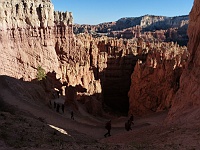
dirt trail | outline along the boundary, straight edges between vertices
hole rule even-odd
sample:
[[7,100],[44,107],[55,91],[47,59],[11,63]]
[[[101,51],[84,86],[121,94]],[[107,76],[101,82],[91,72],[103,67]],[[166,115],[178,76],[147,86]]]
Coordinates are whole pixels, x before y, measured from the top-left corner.
[[[137,149],[141,148],[146,149],[187,149],[191,147],[186,141],[191,141],[193,148],[197,148],[200,134],[199,125],[194,126],[194,125],[189,126],[185,124],[185,126],[176,125],[168,126],[164,124],[164,121],[167,116],[167,112],[160,112],[141,118],[135,118],[134,123],[131,131],[126,131],[124,127],[127,117],[115,117],[111,116],[108,118],[109,115],[104,115],[107,117],[96,117],[89,114],[87,112],[83,106],[77,102],[78,108],[79,106],[79,111],[74,110],[74,114],[75,120],[72,120],[70,114],[72,108],[68,107],[65,108],[64,115],[60,108],[60,114],[53,108],[51,108],[43,102],[33,99],[28,99],[26,95],[24,96],[22,91],[15,91],[19,85],[13,81],[13,83],[5,86],[0,80],[0,97],[4,99],[8,103],[15,106],[20,110],[25,113],[34,115],[37,118],[44,119],[46,124],[47,124],[53,128],[53,130],[59,130],[64,133],[73,141],[74,141],[73,146],[76,147],[77,142],[82,142],[84,148],[84,141],[80,141],[84,138],[90,140],[97,141],[94,145],[99,144],[105,145],[109,144],[114,145],[120,145],[121,149],[125,145],[132,146],[128,149],[136,148]],[[105,122],[111,118],[112,122],[111,137],[105,138],[104,134],[108,131],[104,128]],[[59,98],[52,100],[63,105],[64,102],[64,97],[60,96]],[[4,145],[2,142],[0,145]]]
[[[35,116],[39,118],[44,118],[48,124],[67,130],[74,130],[92,137],[92,138],[100,140],[100,139],[104,138],[103,135],[105,134],[106,130],[104,129],[104,125],[107,119],[103,118],[97,118],[88,114],[81,106],[79,106],[80,110],[80,112],[79,113],[75,112],[75,120],[70,119],[70,108],[65,108],[65,110],[64,114],[60,113],[58,113],[53,109],[51,109],[47,106],[41,103],[42,104],[35,103],[31,101],[16,98],[16,97],[9,89],[4,87],[0,84],[1,96],[6,102],[12,105],[14,104],[17,107],[21,110],[23,110],[34,115]],[[116,135],[121,133],[126,132],[124,128],[124,123],[127,119],[126,117],[122,117],[118,119],[112,119],[112,128],[111,133],[112,135]],[[160,122],[152,119],[151,123],[147,123],[151,120],[146,119],[147,120],[137,120],[136,118],[135,123],[135,127],[133,128],[139,128],[143,126],[147,126],[151,124],[157,124]],[[61,103],[65,102],[61,96],[59,99],[55,99],[54,101]]]

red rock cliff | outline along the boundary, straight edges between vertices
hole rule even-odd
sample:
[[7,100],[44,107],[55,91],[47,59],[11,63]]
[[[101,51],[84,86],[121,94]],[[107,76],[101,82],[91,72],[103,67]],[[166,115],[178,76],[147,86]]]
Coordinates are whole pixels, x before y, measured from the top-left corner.
[[[59,59],[57,52],[61,55],[61,51],[62,47],[67,46],[62,50],[69,53],[68,50],[72,48],[75,44],[72,31],[72,21],[73,19],[71,13],[67,12],[65,13],[55,12],[52,4],[48,1],[44,1],[40,0],[34,1],[30,0],[26,1],[18,0],[10,2],[5,0],[0,2],[0,46],[1,51],[0,58],[1,66],[0,70],[0,74],[3,74],[18,78],[22,77],[26,80],[30,80],[35,78],[36,70],[37,66],[41,65],[46,71],[51,71],[53,70],[58,71],[60,66]],[[55,46],[57,43],[61,43],[59,49],[55,50]]]
[[172,43],[154,43],[156,44],[151,44],[152,46],[148,53],[146,62],[142,63],[143,62],[138,61],[134,69],[134,71],[131,77],[131,86],[129,92],[129,113],[136,115],[145,115],[150,113],[164,110],[168,110],[171,106],[172,100],[176,92],[179,87],[179,79],[182,73],[182,71],[185,66],[186,61],[188,56],[187,47],[180,47],[176,44]]
[[200,85],[199,87],[200,79],[200,73],[199,69],[200,65],[200,31],[200,2],[199,0],[195,0],[194,3],[193,7],[190,13],[190,17],[188,31],[189,41],[188,45],[188,49],[191,55],[190,54],[190,59],[188,63],[187,68],[183,73],[180,80],[180,88],[176,95],[176,96],[173,100],[172,108],[170,112],[169,113],[168,121],[176,121],[174,122],[181,121],[186,122],[194,120],[199,121],[199,115],[200,109],[199,111],[200,99]]
[[69,85],[75,86],[80,84],[83,88],[87,89],[87,94],[92,95],[96,93],[101,93],[101,86],[99,80],[95,80],[93,72],[90,68],[90,55],[83,45],[84,45],[81,41],[75,38],[72,27],[73,19],[71,12],[54,12],[54,8],[50,0],[16,0],[12,1],[4,0],[0,2],[0,49],[1,50],[0,57],[0,75],[5,75],[17,78],[17,79],[22,78],[27,81],[35,79],[37,72],[37,67],[42,66],[46,73],[55,71],[58,79],[59,77],[62,82],[66,82]]

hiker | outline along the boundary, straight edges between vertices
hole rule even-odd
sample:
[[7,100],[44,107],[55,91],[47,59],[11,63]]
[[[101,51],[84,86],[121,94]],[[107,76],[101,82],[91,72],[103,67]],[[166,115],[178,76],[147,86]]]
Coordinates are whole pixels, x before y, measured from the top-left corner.
[[53,92],[53,98],[56,99],[56,94],[57,93]]
[[60,104],[57,104],[57,106],[56,111],[59,112],[60,106]]
[[125,128],[127,131],[132,130],[131,125],[132,123],[130,119],[125,123]]
[[54,100],[54,110],[56,107],[56,102]]
[[62,111],[64,114],[64,104],[62,104]]
[[111,120],[110,120],[106,123],[105,127],[108,131],[104,136],[105,138],[108,134],[108,136],[111,136],[110,132],[111,130]]
[[56,91],[57,97],[58,99],[59,97],[60,91]]
[[71,119],[75,120],[74,119],[74,114],[72,110],[71,112]]
[[133,123],[134,119],[133,115],[132,113],[129,120],[132,122],[130,123]]
[[49,102],[50,108],[52,108],[52,103],[50,99]]

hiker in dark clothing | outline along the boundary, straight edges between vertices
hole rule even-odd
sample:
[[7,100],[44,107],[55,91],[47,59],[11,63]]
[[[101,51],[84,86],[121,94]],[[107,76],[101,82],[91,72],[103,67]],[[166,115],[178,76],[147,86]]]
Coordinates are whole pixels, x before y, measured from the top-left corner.
[[134,120],[134,118],[132,114],[131,115],[129,120],[131,121],[131,124]]
[[50,99],[49,102],[49,107],[52,108],[52,103]]
[[56,99],[56,94],[57,93],[53,92],[53,98]]
[[56,91],[57,95],[57,98],[59,98],[60,91]]
[[104,136],[105,138],[108,134],[108,136],[111,136],[110,132],[111,130],[111,120],[110,120],[106,123],[105,127],[108,131]]
[[57,104],[57,106],[56,111],[59,112],[60,106],[60,104]]
[[56,107],[56,102],[54,102],[54,110]]
[[74,119],[74,114],[72,110],[71,112],[71,119],[75,120]]
[[125,128],[127,131],[132,130],[131,126],[132,122],[131,123],[130,118],[125,124]]
[[62,111],[64,114],[64,104],[62,104]]

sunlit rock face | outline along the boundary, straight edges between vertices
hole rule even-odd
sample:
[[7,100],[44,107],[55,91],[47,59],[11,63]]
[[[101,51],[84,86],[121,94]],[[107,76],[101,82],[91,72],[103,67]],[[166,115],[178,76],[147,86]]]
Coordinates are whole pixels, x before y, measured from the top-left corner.
[[79,85],[86,89],[86,95],[92,95],[101,93],[101,86],[99,80],[95,80],[93,72],[90,68],[90,54],[85,48],[80,40],[76,39],[73,33],[73,18],[71,12],[60,12],[54,11],[54,8],[50,0],[15,0],[11,1],[7,0],[0,0],[0,51],[1,49],[0,58],[0,75],[5,75],[17,78],[18,79],[22,78],[26,81],[30,81],[36,78],[37,71],[37,67],[41,66],[45,71],[47,73],[55,71],[57,79],[60,79],[61,83],[67,83],[66,87],[70,85],[74,86]]
[[200,12],[199,7],[200,9],[200,1],[198,0],[194,0],[194,4],[192,9],[190,13],[190,18],[188,30],[189,41],[188,45],[188,49],[191,55],[189,60],[187,66],[186,70],[183,73],[180,80],[180,88],[177,93],[174,99],[173,98],[172,108],[169,114],[168,120],[171,121],[175,122],[180,121],[186,122],[193,121],[199,121],[199,115],[200,95],[200,88],[199,84],[200,80],[199,76],[200,72],[199,70],[200,64],[200,58],[199,60],[200,54],[200,15],[199,17]]
[[107,36],[112,37],[125,38],[129,39],[133,38],[144,37],[146,36],[150,38],[156,38],[160,40],[161,41],[169,42],[173,41],[179,43],[177,44],[186,46],[188,41],[187,30],[189,20],[189,16],[188,15],[172,17],[159,16],[149,15],[144,15],[146,16],[136,17],[128,17],[122,18],[114,22],[109,22],[103,23],[96,25],[83,25],[75,24],[74,27],[74,32],[75,34],[82,33],[92,33],[90,34],[101,36],[106,34]]
[[[105,37],[94,38],[88,34],[80,34],[76,37],[83,42],[90,55],[90,69],[94,71],[95,79],[100,79],[102,87],[102,91],[104,103],[116,111],[127,112],[137,115],[145,115],[150,113],[164,110],[168,110],[171,106],[172,100],[179,87],[179,80],[189,55],[186,47],[180,47],[177,43],[151,42],[148,37],[129,39],[129,40],[120,38],[120,39]],[[154,40],[153,36],[151,40]]]
[[172,99],[177,91],[179,87],[179,80],[186,63],[189,54],[186,47],[180,47],[176,44],[172,43],[154,43],[148,53],[147,57],[146,62],[142,63],[143,62],[138,61],[134,69],[134,71],[131,77],[131,86],[128,94],[129,96],[129,114],[132,114],[140,116],[146,115],[151,113],[160,111],[167,110],[171,107],[172,103]]
[[[26,81],[35,78],[36,70],[37,66],[41,65],[46,71],[59,70],[60,63],[59,56],[62,54],[61,47],[65,47],[63,51],[68,51],[75,44],[72,31],[72,19],[71,13],[54,12],[54,8],[50,1],[44,1],[40,0],[36,1],[31,0],[21,1],[23,0],[9,1],[0,1],[1,14],[0,12],[0,43],[1,51],[0,58],[1,64],[0,74],[3,74],[19,78],[23,77]],[[57,52],[55,49],[56,45],[58,47]]]
[[188,25],[189,19],[188,15],[182,16],[171,17],[161,16],[147,15],[143,15],[145,16],[135,17],[128,17],[122,18],[114,22],[107,22],[96,25],[83,25],[75,24],[74,28],[74,32],[77,34],[78,33],[82,33],[86,32],[91,33],[95,32],[100,33],[108,33],[111,31],[121,31],[125,29],[139,26],[140,27],[145,31],[156,30],[161,30],[161,29],[165,30],[169,28],[180,28],[184,26]]

